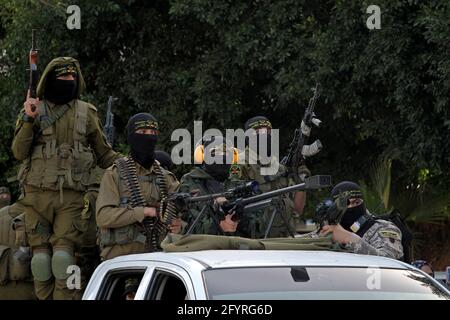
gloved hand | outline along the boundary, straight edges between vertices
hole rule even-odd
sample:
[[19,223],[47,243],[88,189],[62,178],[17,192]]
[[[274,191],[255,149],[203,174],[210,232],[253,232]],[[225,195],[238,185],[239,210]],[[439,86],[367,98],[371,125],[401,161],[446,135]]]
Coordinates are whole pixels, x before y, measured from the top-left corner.
[[306,178],[311,176],[311,172],[307,167],[306,165],[302,165],[298,167],[297,172],[297,173],[300,178],[302,182],[304,182]]

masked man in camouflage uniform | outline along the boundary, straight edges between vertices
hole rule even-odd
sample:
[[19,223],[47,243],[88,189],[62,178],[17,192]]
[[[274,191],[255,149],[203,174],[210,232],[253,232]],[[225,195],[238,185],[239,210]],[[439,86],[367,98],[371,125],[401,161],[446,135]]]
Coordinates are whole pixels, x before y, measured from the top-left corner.
[[327,225],[323,226],[320,235],[326,235],[332,232],[332,239],[336,242],[342,245],[348,250],[354,253],[383,256],[396,259],[400,259],[403,257],[402,234],[400,230],[396,225],[389,221],[374,218],[368,211],[365,206],[360,187],[355,182],[345,181],[336,185],[332,191],[332,196],[336,198],[342,197],[346,197],[348,206],[338,225]]
[[[182,177],[180,184],[180,192],[190,193],[194,196],[200,196],[224,192],[241,184],[241,180],[230,177],[230,170],[237,160],[237,151],[230,142],[225,140],[220,136],[205,136],[200,143],[197,144],[194,155],[196,167]],[[232,235],[237,235],[247,237],[256,237],[260,232],[259,226],[253,225],[256,221],[234,221],[233,217],[234,213],[228,212],[224,212],[220,205],[225,203],[227,199],[223,197],[219,197],[215,199],[213,204],[209,203],[200,203],[190,205],[187,213],[183,215],[183,220],[187,222],[188,226],[187,231],[192,225],[206,204],[205,210],[192,231],[193,234]],[[204,158],[210,155],[211,159],[207,160]],[[220,161],[217,159],[221,157]]]
[[26,239],[24,217],[24,207],[17,202],[14,204],[0,209],[0,300],[35,300],[34,288],[30,265],[31,256],[31,252]]
[[0,209],[9,205],[11,200],[11,197],[9,189],[6,187],[0,187]]
[[[142,224],[144,218],[161,218],[162,214],[160,211],[162,199],[169,194],[178,191],[179,182],[172,173],[163,169],[155,159],[154,151],[159,133],[157,120],[149,113],[139,113],[130,118],[127,125],[127,139],[131,149],[130,156],[116,160],[113,165],[106,170],[103,176],[96,204],[96,218],[100,233],[100,240],[101,256],[103,260],[110,259],[122,255],[147,252],[150,250],[146,246],[146,238]],[[172,220],[169,227],[171,232],[180,234],[182,225],[181,219],[177,218]],[[130,179],[137,182],[134,189],[129,183]],[[134,203],[136,197],[142,198],[141,203]]]
[[24,192],[24,197],[21,202],[25,208],[27,237],[33,252],[31,268],[34,277],[36,294],[39,299],[80,299],[80,291],[67,288],[68,267],[75,264],[74,252],[79,246],[88,224],[80,218],[83,207],[83,193],[87,190],[91,170],[96,164],[103,168],[110,166],[117,156],[105,139],[95,106],[78,99],[85,88],[84,81],[78,61],[68,56],[52,60],[47,66],[42,75],[37,88],[38,100],[28,97],[17,121],[12,147],[13,153],[16,159],[23,161],[18,177]]
[[[253,180],[258,181],[262,192],[266,192],[286,187],[295,183],[288,179],[286,169],[278,160],[275,156],[271,156],[271,133],[272,125],[266,117],[262,116],[256,116],[248,120],[245,124],[245,130],[254,129],[257,138],[252,140],[258,144],[252,147],[248,143],[241,157],[245,156],[245,164],[241,166],[241,179],[248,180]],[[294,218],[297,218],[303,211],[306,196],[305,192],[297,192],[293,194],[287,194],[273,200],[274,205],[266,209],[261,224],[267,228],[273,213],[274,209],[277,209],[268,237],[283,237],[295,234],[295,223]],[[270,158],[270,163],[266,165],[260,163],[260,152],[261,140],[267,141],[267,154]],[[263,175],[261,169],[268,166],[278,168],[277,174]],[[304,178],[311,174],[306,167],[302,167],[299,173]]]

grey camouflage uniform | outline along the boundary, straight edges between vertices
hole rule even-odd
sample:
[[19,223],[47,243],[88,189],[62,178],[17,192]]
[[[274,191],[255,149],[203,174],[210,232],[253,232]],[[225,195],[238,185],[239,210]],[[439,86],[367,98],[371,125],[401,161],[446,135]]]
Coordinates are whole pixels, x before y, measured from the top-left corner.
[[350,251],[359,254],[364,254],[382,256],[397,259],[401,259],[403,256],[403,249],[401,241],[402,235],[400,229],[396,227],[394,223],[384,220],[378,220],[363,234],[362,238],[355,234],[353,235],[356,241],[346,245],[345,247]]
[[[349,244],[343,245],[344,248],[353,253],[381,256],[397,259],[401,259],[403,256],[403,249],[401,241],[402,237],[401,231],[392,222],[380,219],[375,221],[375,223],[360,237],[356,234],[352,234],[355,241]],[[298,238],[314,238],[319,237],[317,230],[306,234],[295,236]]]

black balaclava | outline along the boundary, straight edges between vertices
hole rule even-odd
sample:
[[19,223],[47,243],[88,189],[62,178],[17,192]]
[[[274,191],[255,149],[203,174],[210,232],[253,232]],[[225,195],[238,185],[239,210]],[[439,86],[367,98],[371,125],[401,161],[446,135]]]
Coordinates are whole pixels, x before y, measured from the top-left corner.
[[231,168],[231,164],[218,164],[214,163],[212,164],[204,164],[204,170],[215,179],[221,182],[225,181],[228,178],[230,169]]
[[[244,126],[244,129],[247,130],[250,128],[256,130],[260,128],[267,128],[272,129],[272,125],[270,121],[266,117],[262,116],[256,116],[247,120]],[[265,155],[270,157],[271,155],[271,135],[272,134],[269,133],[265,134],[257,134],[257,138],[256,143],[257,141],[256,151],[258,155],[260,155],[260,151],[259,149],[260,145],[260,141],[266,141],[267,150]],[[247,138],[246,140],[247,146],[249,141]]]
[[72,64],[67,64],[69,65],[58,66],[53,69],[48,75],[45,89],[44,93],[44,97],[48,100],[57,105],[62,105],[68,103],[76,97],[77,89],[77,79],[73,80],[65,80],[57,79],[57,77],[66,75],[71,73],[75,78],[77,75],[76,67]]
[[223,159],[221,164],[217,163],[208,164],[204,163],[202,166],[205,171],[216,180],[222,182],[226,180],[229,176],[231,165],[231,159],[227,153],[227,149],[232,145],[220,136],[211,136],[213,137],[204,138],[203,140],[205,151],[208,150],[208,146],[213,150],[216,148],[224,148],[226,153],[224,154]]
[[139,129],[153,129],[158,131],[158,123],[155,117],[148,113],[140,113],[131,117],[126,126],[127,134],[127,141],[131,148],[130,153],[134,160],[147,169],[149,169],[153,165],[155,157],[155,148],[157,141],[157,135],[141,134],[134,132]]
[[[351,231],[350,227],[351,227],[353,223],[366,213],[366,208],[364,202],[358,206],[351,208],[347,208],[339,224],[346,230]],[[338,184],[333,188],[331,193],[334,198],[338,197],[341,193],[348,191],[358,191],[354,193],[360,193],[361,191],[360,186],[354,182],[348,181],[343,181]]]

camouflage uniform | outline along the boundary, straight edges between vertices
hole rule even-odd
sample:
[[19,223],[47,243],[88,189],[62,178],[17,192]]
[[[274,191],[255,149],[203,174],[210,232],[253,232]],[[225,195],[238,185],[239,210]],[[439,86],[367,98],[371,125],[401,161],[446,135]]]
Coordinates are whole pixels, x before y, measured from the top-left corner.
[[[247,147],[245,150],[245,155],[246,163],[241,166],[240,178],[246,181],[256,180],[260,185],[260,189],[262,192],[266,192],[286,187],[294,183],[285,176],[283,176],[283,172],[286,172],[286,168],[281,164],[278,163],[279,168],[277,174],[277,175],[268,176],[270,175],[263,176],[260,169],[264,167],[257,163],[257,156],[255,152]],[[289,236],[289,229],[294,235],[295,231],[295,226],[294,219],[299,215],[295,212],[294,199],[294,193],[290,194],[286,194],[274,199],[274,203],[278,206],[278,211],[273,221],[272,227],[267,237],[284,237]],[[263,228],[262,236],[263,236],[275,208],[275,206],[272,206],[264,210],[264,215],[262,215],[260,223]],[[279,161],[273,156],[270,164],[275,165],[274,163]],[[287,227],[285,222],[285,221],[287,221]]]
[[[353,240],[351,243],[341,246],[350,252],[358,254],[362,254],[382,256],[397,259],[401,259],[403,256],[403,249],[401,241],[402,233],[392,222],[384,220],[378,219],[374,223],[361,237],[354,233],[352,235]],[[317,238],[321,237],[317,230],[312,232],[295,236],[298,238]]]
[[[234,165],[232,165],[230,178],[222,182],[216,180],[204,170],[199,167],[196,167],[182,177],[180,183],[180,192],[187,192],[185,193],[196,192],[198,196],[224,192],[242,183],[233,171]],[[217,214],[213,211],[211,207],[208,207],[196,225],[192,233],[195,234],[206,234],[219,235],[224,234],[219,225],[220,220],[218,219]],[[226,233],[226,235],[237,235],[250,238],[260,238],[262,231],[256,214],[246,214],[243,219],[239,222],[236,233]],[[183,220],[188,223],[187,231],[206,203],[199,203],[191,205],[187,213],[182,216]]]
[[[140,224],[144,218],[144,207],[132,207],[130,202],[131,194],[127,186],[125,177],[119,177],[119,171],[115,163],[105,171],[102,179],[96,205],[96,216],[97,224],[100,229],[100,240],[101,256],[103,260],[110,259],[122,255],[146,252],[145,241],[146,239]],[[135,162],[140,188],[148,207],[159,207],[159,203],[161,199],[160,189],[157,182],[157,175],[154,165],[149,169],[145,169],[139,163]],[[179,182],[172,173],[161,168],[166,182],[168,193],[175,192],[178,190]]]
[[354,253],[382,256],[400,260],[403,256],[403,249],[401,240],[402,238],[402,233],[393,223],[385,220],[376,220],[374,224],[360,237],[353,233],[353,241],[349,244],[345,245],[346,249]]
[[71,68],[77,70],[77,88],[76,98],[63,105],[56,105],[46,99],[41,99],[39,106],[39,114],[34,120],[26,116],[23,108],[17,121],[12,148],[13,153],[16,159],[23,161],[18,176],[24,191],[24,198],[21,202],[25,207],[27,237],[33,250],[32,267],[36,293],[39,299],[79,299],[81,295],[79,290],[68,290],[66,283],[68,266],[75,264],[74,251],[80,246],[82,236],[89,225],[80,218],[84,206],[83,193],[87,190],[91,170],[96,164],[103,168],[110,166],[117,156],[106,140],[94,106],[78,99],[85,86],[78,61],[72,58],[65,57],[52,60],[44,70],[37,89],[38,97],[43,97],[47,80],[55,68]]
[[30,249],[27,244],[25,232],[24,209],[18,202],[14,204],[0,209],[0,300],[35,300],[33,280],[31,276],[30,262],[31,256]]

